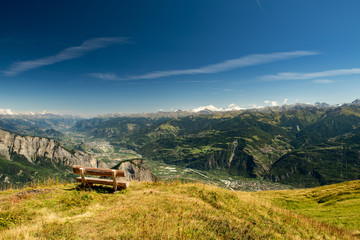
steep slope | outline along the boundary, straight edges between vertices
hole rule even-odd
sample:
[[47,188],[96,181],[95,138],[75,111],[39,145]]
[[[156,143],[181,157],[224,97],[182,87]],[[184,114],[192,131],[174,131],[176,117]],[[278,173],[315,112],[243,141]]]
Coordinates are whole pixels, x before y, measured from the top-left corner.
[[283,156],[273,164],[266,178],[273,181],[304,187],[311,187],[321,185],[329,184],[356,179],[360,179],[360,127],[352,131],[336,137],[328,139],[323,144],[312,145],[297,149]]
[[301,130],[296,136],[296,140],[292,143],[295,147],[299,147],[307,145],[323,143],[324,142],[331,138],[342,135],[346,133],[350,133],[356,129],[360,127],[360,106],[352,106],[347,107],[347,106],[327,110],[319,119],[319,120]]
[[[50,173],[59,172],[57,175],[62,177],[62,171],[65,175],[69,172],[63,171],[68,167],[74,165],[81,165],[95,167],[107,166],[103,162],[95,159],[90,155],[80,151],[76,151],[70,152],[62,147],[59,142],[52,139],[38,137],[22,136],[1,130],[0,131],[0,152],[1,162],[0,181],[7,182],[27,182],[39,177],[41,177],[36,174],[40,172],[42,176],[46,175],[50,175]],[[46,174],[46,169],[50,170],[48,174]]]
[[251,117],[241,117],[215,118],[213,116],[193,117],[169,120],[147,133],[149,143],[138,150],[140,153],[149,158],[162,160],[168,163],[174,164],[178,164],[193,168],[204,169],[226,169],[234,174],[253,177],[264,173],[271,163],[273,161],[286,152],[289,147],[281,136],[288,136],[287,132],[281,128],[265,123],[259,121],[255,116]]

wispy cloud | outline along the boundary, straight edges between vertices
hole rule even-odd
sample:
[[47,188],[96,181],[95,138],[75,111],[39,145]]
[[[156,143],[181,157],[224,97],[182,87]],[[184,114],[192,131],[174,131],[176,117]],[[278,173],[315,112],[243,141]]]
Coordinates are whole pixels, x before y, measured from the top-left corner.
[[2,72],[8,76],[13,76],[29,70],[38,68],[60,62],[80,57],[89,52],[97,49],[106,47],[112,44],[117,44],[128,43],[128,38],[94,38],[88,40],[84,42],[79,46],[66,48],[55,55],[33,60],[23,61],[16,62],[11,65],[8,70]]
[[324,71],[319,72],[305,73],[287,72],[279,73],[274,75],[270,75],[262,76],[261,79],[266,80],[297,80],[312,79],[317,78],[328,77],[344,75],[349,75],[360,74],[360,68],[353,68],[349,69],[340,69]]
[[327,84],[334,83],[335,81],[334,80],[324,79],[317,79],[313,81],[314,83]]
[[88,73],[90,74],[86,74],[89,76],[95,78],[106,80],[121,80],[115,75],[117,74],[107,73]]
[[263,13],[264,11],[264,10],[259,0],[256,0],[258,5],[262,11]]
[[210,83],[219,82],[219,80],[179,80],[175,82],[179,83]]
[[201,67],[195,68],[176,70],[156,71],[147,73],[140,75],[136,75],[124,77],[120,77],[112,74],[100,73],[91,73],[87,75],[89,76],[106,80],[120,80],[118,81],[127,80],[148,79],[152,79],[172,76],[185,75],[206,74],[217,73],[241,68],[269,63],[277,61],[306,56],[316,55],[320,53],[312,51],[291,51],[289,52],[279,52],[267,54],[255,54],[246,56],[240,58],[227,60],[222,62]]
[[232,92],[234,90],[225,88],[221,90],[224,90],[222,91],[228,92]]

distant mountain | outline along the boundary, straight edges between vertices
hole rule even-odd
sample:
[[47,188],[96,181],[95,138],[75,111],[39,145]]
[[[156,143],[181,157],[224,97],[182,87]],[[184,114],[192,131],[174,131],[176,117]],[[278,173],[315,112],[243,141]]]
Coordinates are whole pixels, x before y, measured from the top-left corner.
[[320,103],[321,102],[316,102],[314,105],[318,107],[330,107],[332,106],[324,102]]
[[26,135],[46,137],[54,138],[60,140],[63,136],[62,131],[66,131],[82,118],[69,115],[62,115],[44,112],[43,113],[33,114],[34,113],[24,114],[0,114],[0,129],[13,132],[22,135]]
[[205,170],[221,170],[240,176],[264,178],[279,182],[301,186],[314,186],[360,178],[359,134],[360,128],[360,107],[356,104],[345,104],[341,106],[329,106],[323,103],[318,105],[299,104],[239,111],[198,113],[179,117],[163,117],[159,118],[145,117],[123,117],[107,119],[94,119],[78,121],[72,130],[83,132],[90,137],[106,139],[116,146],[133,149],[141,154],[146,158],[163,161],[167,163]]
[[360,99],[357,99],[355,100],[350,104],[359,105],[360,103]]

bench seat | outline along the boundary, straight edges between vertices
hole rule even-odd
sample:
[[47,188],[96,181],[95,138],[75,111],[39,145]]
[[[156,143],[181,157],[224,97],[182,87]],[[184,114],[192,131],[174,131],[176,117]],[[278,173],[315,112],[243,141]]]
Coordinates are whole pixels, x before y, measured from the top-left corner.
[[[96,184],[111,185],[112,187],[113,183],[113,180],[111,179],[107,179],[91,178],[85,177],[85,181],[90,184]],[[129,186],[129,182],[125,181],[117,181],[116,183],[119,188],[128,188]],[[81,177],[77,177],[76,180],[78,182],[82,182],[82,178]]]

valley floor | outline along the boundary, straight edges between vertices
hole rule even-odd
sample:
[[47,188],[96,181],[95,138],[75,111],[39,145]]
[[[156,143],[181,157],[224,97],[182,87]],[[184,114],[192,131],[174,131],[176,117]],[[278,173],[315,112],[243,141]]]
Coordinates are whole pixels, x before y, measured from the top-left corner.
[[358,216],[360,205],[360,181],[355,181],[312,189],[254,192],[237,192],[198,183],[183,183],[175,181],[151,183],[132,182],[127,190],[110,194],[106,188],[97,188],[85,191],[72,184],[53,185],[17,190],[0,191],[0,239],[360,239],[360,220]]

